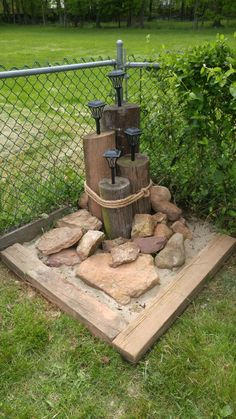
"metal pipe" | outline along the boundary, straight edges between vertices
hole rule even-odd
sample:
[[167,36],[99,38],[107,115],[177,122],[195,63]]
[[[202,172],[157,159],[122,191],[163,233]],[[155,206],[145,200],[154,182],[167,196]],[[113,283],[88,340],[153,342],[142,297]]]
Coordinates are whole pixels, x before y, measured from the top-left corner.
[[116,61],[117,69],[122,69],[123,71],[124,65],[123,48],[123,41],[121,40],[117,40],[116,44],[117,48],[117,57]]
[[[117,52],[116,63],[117,69],[122,70],[124,69],[124,60],[123,45],[123,41],[121,40],[117,40],[116,44],[117,48]],[[118,106],[121,106],[123,101],[123,90],[121,87],[119,94],[117,91],[118,101]],[[120,94],[120,98],[119,96]]]
[[81,69],[101,67],[108,66],[112,66],[116,65],[116,60],[101,60],[103,61],[98,61],[83,63],[71,64],[65,65],[61,65],[46,67],[27,69],[16,70],[12,70],[4,71],[0,72],[0,79],[5,79],[19,77],[25,77],[34,75],[54,73],[62,72],[73,71]]
[[115,167],[113,167],[112,166],[111,171],[112,184],[115,184]]
[[118,107],[121,107],[122,105],[122,88],[118,88],[116,89],[117,91],[117,97]]
[[100,128],[100,120],[98,119],[94,120],[96,121],[96,133],[99,135],[101,133]]
[[141,68],[156,69],[160,69],[160,65],[158,63],[144,62],[128,62],[125,64],[125,68]]
[[135,161],[135,146],[131,146],[131,161]]

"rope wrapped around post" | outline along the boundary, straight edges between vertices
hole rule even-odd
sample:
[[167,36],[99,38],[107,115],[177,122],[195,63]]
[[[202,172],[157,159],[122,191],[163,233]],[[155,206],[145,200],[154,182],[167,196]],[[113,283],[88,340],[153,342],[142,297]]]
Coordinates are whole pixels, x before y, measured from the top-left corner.
[[125,198],[117,200],[106,200],[102,198],[87,185],[86,180],[84,183],[84,187],[85,191],[91,199],[93,199],[96,203],[102,207],[107,208],[114,208],[112,209],[122,208],[132,204],[138,200],[142,198],[149,197],[150,195],[150,189],[153,183],[151,180],[149,184],[147,187],[141,188],[141,190],[140,191]]

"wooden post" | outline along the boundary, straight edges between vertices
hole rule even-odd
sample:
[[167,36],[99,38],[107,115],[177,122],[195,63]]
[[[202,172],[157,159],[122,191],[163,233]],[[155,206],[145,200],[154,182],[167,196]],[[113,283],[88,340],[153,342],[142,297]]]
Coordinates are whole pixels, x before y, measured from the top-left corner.
[[[106,160],[103,156],[104,152],[108,149],[115,148],[115,131],[107,131],[100,134],[92,133],[88,135],[83,138],[83,144],[84,156],[85,168],[86,180],[87,184],[91,189],[97,193],[99,193],[99,188],[98,184],[101,179],[110,175],[110,170]],[[88,204],[90,213],[102,220],[102,211],[100,206],[90,198],[89,199]]]
[[105,107],[101,121],[101,126],[102,130],[115,130],[116,134],[116,147],[122,151],[122,156],[130,152],[130,151],[124,130],[131,127],[139,128],[140,124],[140,106],[136,104],[130,104],[126,103],[128,104],[123,104],[120,108],[116,105],[108,106]]
[[[117,168],[121,176],[129,179],[131,186],[131,194],[133,194],[140,191],[141,188],[148,186],[150,182],[149,163],[149,159],[146,155],[140,154],[135,154],[135,160],[131,162],[131,155],[127,154],[119,159],[117,162]],[[133,204],[132,205],[133,211],[133,215],[140,213],[150,214],[151,210],[151,206],[150,197],[140,199]]]
[[[106,234],[109,239],[113,239],[119,237],[130,238],[133,217],[132,212],[132,204],[123,208],[114,209],[106,208],[102,208],[102,212],[104,225]],[[129,180],[125,178],[121,177],[116,177],[115,180],[116,184],[112,184],[110,178],[106,178],[102,179],[99,183],[99,187],[100,195],[103,199],[110,200],[116,200],[124,198],[130,195],[131,186]]]

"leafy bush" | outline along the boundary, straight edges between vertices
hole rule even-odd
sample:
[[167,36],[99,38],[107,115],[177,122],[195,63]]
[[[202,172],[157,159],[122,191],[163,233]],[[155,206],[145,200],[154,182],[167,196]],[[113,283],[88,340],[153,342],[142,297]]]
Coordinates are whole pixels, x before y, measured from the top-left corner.
[[161,68],[157,73],[153,68],[148,75],[148,80],[150,96],[143,98],[143,103],[145,118],[144,142],[143,146],[151,157],[151,168],[153,179],[171,188],[173,194],[181,204],[197,212],[214,218],[219,226],[231,232],[235,229],[236,203],[236,139],[235,134],[236,122],[235,118],[236,104],[236,81],[235,58],[233,53],[221,37],[213,44],[206,44],[196,47],[181,54],[165,55],[160,57]]

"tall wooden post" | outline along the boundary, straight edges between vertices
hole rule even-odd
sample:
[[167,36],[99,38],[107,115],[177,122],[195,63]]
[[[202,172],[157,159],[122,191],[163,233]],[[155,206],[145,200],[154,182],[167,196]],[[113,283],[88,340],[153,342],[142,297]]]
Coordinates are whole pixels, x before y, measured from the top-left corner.
[[129,152],[129,148],[128,144],[124,130],[130,127],[134,127],[139,128],[140,124],[140,106],[136,104],[130,104],[126,103],[119,107],[117,105],[107,106],[104,109],[103,115],[101,121],[101,126],[102,130],[115,130],[116,134],[116,147],[121,150],[123,156]]
[[[121,176],[129,179],[131,186],[131,194],[133,194],[140,191],[141,188],[148,186],[150,182],[149,163],[149,159],[146,155],[140,154],[135,154],[135,160],[131,162],[131,155],[129,154],[120,158],[117,162],[117,167]],[[149,214],[151,211],[151,206],[150,197],[140,199],[132,204],[133,211],[133,215],[140,213],[144,213]]]
[[[109,239],[113,239],[119,237],[130,238],[132,223],[133,216],[132,209],[132,204],[123,208],[112,209],[108,208],[102,208],[102,212],[104,225],[106,234]],[[99,183],[99,187],[100,195],[103,199],[110,200],[116,200],[124,198],[130,195],[131,186],[129,180],[125,178],[121,177],[115,177],[115,184],[112,183],[110,178],[106,178],[102,179]]]
[[[108,165],[106,161],[103,156],[104,152],[108,149],[115,148],[115,131],[107,131],[100,134],[92,133],[88,135],[83,138],[83,143],[84,157],[85,167],[86,181],[88,186],[99,195],[99,188],[98,184],[101,179],[110,175],[110,170]],[[89,197],[88,205],[90,213],[102,220],[102,211],[100,206]]]

